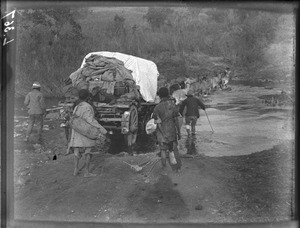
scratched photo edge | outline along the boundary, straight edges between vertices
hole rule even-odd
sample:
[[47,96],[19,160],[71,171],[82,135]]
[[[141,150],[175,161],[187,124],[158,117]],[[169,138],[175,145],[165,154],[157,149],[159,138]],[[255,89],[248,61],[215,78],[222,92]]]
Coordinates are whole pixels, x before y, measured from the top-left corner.
[[[7,161],[6,165],[9,170],[3,171],[2,169],[1,173],[3,173],[7,172],[7,184],[6,189],[13,189],[14,182],[13,181],[13,171],[10,169],[13,168],[13,152],[12,154],[8,154],[6,155]],[[6,194],[8,195],[8,203],[7,205],[9,209],[8,211],[7,211],[9,223],[10,222],[14,220],[13,216],[13,212],[11,210],[15,207],[13,206],[14,202],[14,194],[11,192]],[[4,133],[5,132],[1,132],[1,140],[7,140],[7,151],[13,151],[14,138],[12,137],[6,137]],[[48,221],[44,221],[41,223],[38,221],[31,220],[29,221],[15,221],[15,224],[20,226],[23,223],[24,226],[24,223],[30,226],[31,222],[33,224],[42,224],[47,226],[47,224],[48,223],[52,223]],[[13,130],[13,116],[7,114],[7,122],[6,122],[8,126],[7,133],[9,133],[9,135],[14,135],[12,134]],[[8,82],[7,87],[6,87],[8,91],[6,95],[7,96],[14,97],[14,83],[10,82]],[[6,63],[4,58],[0,59],[2,60],[2,64],[7,64],[8,67],[15,65],[15,54],[8,54],[11,55],[13,60],[7,63]],[[80,5],[83,4],[76,1],[65,1],[64,4],[69,4],[75,2],[75,6],[79,8],[84,8],[87,6],[85,5]],[[15,6],[14,7],[15,2],[17,6],[21,6],[19,2],[8,1],[7,4],[10,9],[8,10],[13,10]],[[4,75],[6,80],[9,78],[15,80],[15,70],[16,69],[12,68],[13,73],[11,78],[7,70]],[[38,3],[34,2],[27,1],[29,2],[26,2],[25,6],[31,8],[33,4],[34,7],[38,7]],[[7,103],[7,108],[6,112],[13,110],[15,106],[13,101],[12,103]],[[83,224],[85,224],[85,221],[81,224],[76,224],[73,222],[62,222],[62,227],[66,223],[79,227]],[[100,4],[93,1],[92,1],[88,3],[88,7],[94,6],[96,7]],[[116,3],[109,3],[105,6],[108,7],[117,7]],[[153,225],[161,227],[163,227],[167,224],[151,224]],[[54,3],[47,3],[46,5],[48,4],[55,7],[58,4]],[[250,227],[255,227],[261,225],[250,224],[249,223]],[[149,225],[147,224],[133,224],[134,226],[139,225],[137,226]],[[185,226],[189,227],[189,225],[187,224],[178,224],[181,226]],[[171,3],[176,6],[179,4],[175,1]],[[270,10],[268,3],[266,7],[265,8],[266,10]],[[215,3],[213,5],[217,8],[219,3]],[[206,227],[206,224],[196,224],[202,226]],[[52,221],[56,224],[61,223],[61,222]],[[131,6],[134,6],[135,3],[131,3],[130,7]],[[1,160],[2,166],[3,168],[3,162],[6,162]],[[250,6],[248,6],[251,10],[251,4],[250,2]],[[3,100],[1,104],[3,108]],[[98,222],[95,225],[99,226]],[[222,224],[215,224],[218,225],[222,226]],[[238,8],[244,6],[237,6]],[[50,226],[54,225],[52,224],[48,224]],[[2,183],[3,186],[6,183]],[[208,4],[210,8],[210,6],[212,5]],[[288,8],[289,10],[290,6],[290,4]],[[2,47],[2,52],[4,48]],[[2,124],[4,120],[2,119]],[[297,68],[296,73],[298,69],[299,68]],[[4,97],[2,94],[2,98]],[[3,176],[3,174],[0,175]],[[14,46],[16,45],[15,43]]]

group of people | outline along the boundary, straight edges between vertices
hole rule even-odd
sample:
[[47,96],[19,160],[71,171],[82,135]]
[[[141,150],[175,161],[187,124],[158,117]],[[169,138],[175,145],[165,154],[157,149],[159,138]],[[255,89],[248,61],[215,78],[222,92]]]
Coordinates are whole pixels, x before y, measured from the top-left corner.
[[228,83],[231,77],[231,72],[229,67],[225,67],[227,68],[223,71],[218,73],[216,77],[214,77],[216,82],[215,84],[215,88],[219,88],[219,89],[223,90],[228,88]]
[[[42,143],[42,138],[43,120],[46,115],[45,100],[44,95],[40,92],[41,87],[40,83],[34,82],[32,87],[32,91],[27,94],[25,98],[24,105],[28,108],[29,118],[25,141],[30,141],[30,137],[34,124],[36,124],[37,128],[38,143]],[[91,139],[79,133],[72,129],[72,131],[68,148],[73,148],[75,158],[74,163],[75,165],[73,175],[77,176],[79,172],[79,168],[78,166],[80,158],[83,156],[85,157],[85,168],[84,177],[92,177],[96,175],[90,172],[90,168],[89,166],[91,158],[94,153],[92,149],[96,144],[96,140]],[[94,108],[87,102],[89,95],[89,90],[83,89],[78,92],[78,99],[76,102],[77,105],[72,114],[80,117],[93,126],[99,129],[99,133],[103,135],[107,135],[107,132],[98,122],[95,118]]]
[[[176,164],[169,163],[174,171],[180,172],[181,166],[181,162],[178,149],[178,142],[181,138],[181,134],[180,130],[181,126],[180,119],[183,115],[184,111],[186,107],[185,120],[185,124],[188,135],[197,133],[195,128],[197,120],[200,116],[199,111],[199,107],[205,111],[205,106],[199,98],[194,97],[192,91],[188,91],[186,95],[186,99],[181,102],[176,104],[176,101],[170,96],[168,88],[163,87],[159,89],[158,94],[160,98],[160,102],[155,106],[153,113],[153,117],[157,126],[156,134],[158,143],[160,148],[160,152],[162,168],[166,170],[167,156],[168,151],[174,153],[176,161]],[[37,82],[33,82],[32,91],[28,93],[23,104],[28,108],[29,118],[28,127],[25,140],[28,141],[34,125],[36,123],[38,130],[37,132],[39,143],[42,139],[43,119],[46,114],[45,101],[44,97],[40,90],[42,86]],[[96,175],[91,173],[90,174],[89,166],[92,155],[92,147],[96,146],[96,141],[81,134],[72,129],[71,136],[68,148],[73,148],[75,159],[75,165],[73,175],[78,175],[79,171],[78,166],[79,160],[83,155],[85,158],[85,170],[84,177],[91,177]],[[77,105],[72,114],[80,117],[90,124],[99,129],[99,131],[102,135],[106,135],[107,131],[101,126],[95,118],[94,108],[87,102],[89,95],[89,90],[83,89],[78,92],[79,99],[76,103]]]

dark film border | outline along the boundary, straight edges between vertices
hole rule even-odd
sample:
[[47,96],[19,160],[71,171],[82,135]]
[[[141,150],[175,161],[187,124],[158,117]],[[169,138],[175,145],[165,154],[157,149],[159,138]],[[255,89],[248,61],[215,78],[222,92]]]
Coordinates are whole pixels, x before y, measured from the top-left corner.
[[[13,209],[14,200],[13,177],[13,145],[14,141],[13,134],[13,126],[14,98],[14,90],[16,58],[16,42],[12,42],[2,47],[3,39],[1,41],[1,77],[0,81],[1,89],[1,185],[1,227],[96,227],[175,227],[268,227],[297,227],[298,222],[298,199],[297,195],[298,191],[297,185],[298,181],[298,176],[295,177],[295,203],[295,210],[294,221],[281,222],[269,224],[270,223],[250,224],[192,224],[188,223],[182,224],[149,224],[93,223],[85,223],[46,221],[14,220]],[[280,1],[282,2],[246,2],[226,1],[222,2],[208,1],[203,2],[191,1],[167,1],[163,2],[153,1],[147,1],[143,2],[137,1],[124,2],[118,1],[91,1],[83,3],[80,1],[27,1],[23,2],[19,1],[1,1],[1,18],[7,12],[14,10],[30,8],[61,7],[71,4],[73,7],[100,6],[98,7],[129,6],[176,6],[180,7],[184,6],[201,7],[232,8],[255,10],[262,10],[272,12],[285,13],[289,13],[294,11],[296,18],[297,37],[299,30],[298,4],[294,1],[290,2]],[[295,81],[295,86],[298,85],[299,79],[297,79],[298,71],[298,65],[296,64]],[[298,167],[298,157],[296,152],[295,154],[296,158],[295,172],[297,175]],[[11,38],[16,37],[16,28],[11,34]],[[3,32],[3,24],[1,20],[1,39]],[[297,126],[295,129],[296,138],[299,135]],[[296,104],[295,116],[298,117],[298,109]],[[296,139],[296,143],[295,152],[298,149],[298,144]],[[298,60],[295,49],[295,58],[298,64]],[[297,38],[296,46],[297,48],[299,43]],[[298,122],[295,117],[296,126]],[[17,14],[14,19],[17,20]],[[296,96],[298,92],[296,88]]]

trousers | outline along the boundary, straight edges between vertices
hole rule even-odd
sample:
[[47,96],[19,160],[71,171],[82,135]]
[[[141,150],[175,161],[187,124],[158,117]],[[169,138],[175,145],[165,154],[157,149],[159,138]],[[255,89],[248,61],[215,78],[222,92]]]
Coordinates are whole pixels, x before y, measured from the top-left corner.
[[177,164],[174,165],[170,163],[170,160],[168,160],[170,165],[172,169],[172,170],[176,170],[181,168],[182,164],[181,160],[179,156],[178,146],[178,142],[177,141],[173,141],[168,143],[160,142],[159,144],[160,148],[161,158],[162,166],[165,167],[166,167],[166,155],[167,151],[173,151],[174,153]]
[[[197,116],[186,116],[185,119],[186,126],[190,126],[191,124],[191,129],[192,133],[195,133],[195,128],[197,120],[198,119]],[[186,129],[189,130],[189,128]]]
[[27,130],[26,137],[29,137],[31,133],[34,126],[34,124],[36,124],[37,130],[38,138],[41,139],[41,137],[43,126],[43,114],[31,114],[30,116],[29,114],[29,119],[28,126]]

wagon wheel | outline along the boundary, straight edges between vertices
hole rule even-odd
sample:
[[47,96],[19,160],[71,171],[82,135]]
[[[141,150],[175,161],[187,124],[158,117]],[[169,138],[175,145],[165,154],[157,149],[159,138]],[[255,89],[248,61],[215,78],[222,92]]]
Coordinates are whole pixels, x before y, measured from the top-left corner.
[[138,111],[136,106],[134,105],[133,104],[130,108],[129,127],[129,133],[125,135],[124,134],[126,145],[127,143],[128,148],[130,151],[131,154],[132,146],[136,141],[138,129]]

